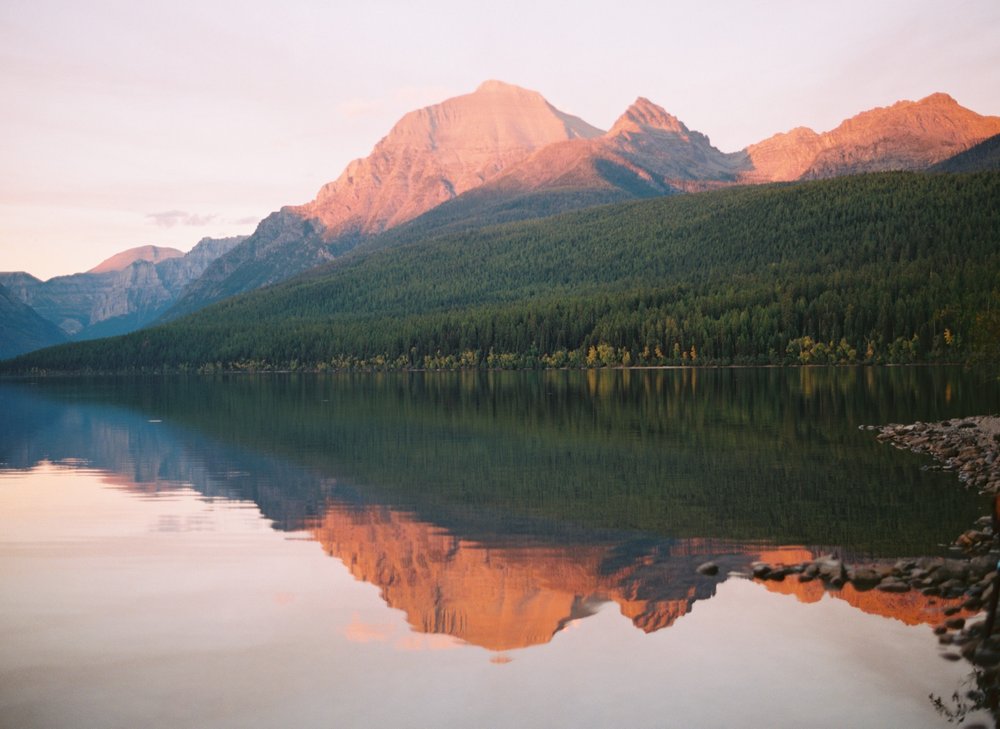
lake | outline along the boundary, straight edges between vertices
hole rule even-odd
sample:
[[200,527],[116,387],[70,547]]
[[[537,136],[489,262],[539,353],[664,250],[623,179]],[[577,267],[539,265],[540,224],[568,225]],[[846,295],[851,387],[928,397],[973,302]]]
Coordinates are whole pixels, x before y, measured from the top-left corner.
[[[824,727],[949,726],[931,698],[950,706],[968,687],[969,665],[945,661],[933,631],[946,602],[924,595],[824,590],[820,583],[758,582],[746,578],[753,561],[799,561],[828,552],[858,562],[947,554],[950,542],[989,509],[986,502],[925,458],[881,444],[859,426],[994,413],[1000,410],[1000,385],[987,374],[955,368],[856,368],[619,370],[63,379],[0,382],[0,725],[14,727]],[[695,570],[710,559],[722,568],[711,578]]]

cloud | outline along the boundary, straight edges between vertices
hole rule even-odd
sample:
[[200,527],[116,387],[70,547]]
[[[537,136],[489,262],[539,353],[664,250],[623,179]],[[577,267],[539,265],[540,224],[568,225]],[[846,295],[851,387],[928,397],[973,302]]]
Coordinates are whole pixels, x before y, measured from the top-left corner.
[[179,210],[171,210],[167,211],[147,214],[145,217],[158,226],[169,228],[179,225],[188,226],[203,226],[209,224],[217,217],[215,214],[201,215]]

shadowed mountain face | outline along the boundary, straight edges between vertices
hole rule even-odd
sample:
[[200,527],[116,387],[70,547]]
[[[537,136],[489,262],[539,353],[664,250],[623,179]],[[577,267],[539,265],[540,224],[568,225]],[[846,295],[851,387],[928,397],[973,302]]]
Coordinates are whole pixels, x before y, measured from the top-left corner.
[[62,331],[12,294],[8,289],[0,284],[0,359],[10,358],[26,352],[63,342],[66,338]]
[[[944,485],[945,476],[920,471],[921,459],[880,445],[854,421],[929,411],[916,397],[931,381],[946,389],[956,410],[974,399],[995,402],[996,388],[975,388],[967,373],[882,372],[873,383],[848,372],[752,373],[749,380],[732,381],[733,372],[692,378],[681,372],[650,373],[626,380],[623,373],[483,378],[449,377],[84,380],[0,386],[0,469],[27,469],[45,461],[102,472],[108,485],[148,498],[189,487],[209,498],[252,502],[275,529],[302,531],[355,576],[377,587],[387,606],[402,610],[414,631],[447,635],[497,652],[546,643],[564,627],[610,603],[637,629],[649,632],[668,628],[712,596],[731,571],[746,572],[753,561],[800,563],[821,551],[792,538],[815,537],[846,554],[866,551],[872,539],[892,555],[937,541],[936,529],[967,525],[974,496]],[[790,581],[765,586],[811,603],[828,594],[864,611],[913,624],[938,621],[949,602],[916,594],[826,592],[821,584]],[[695,568],[710,559],[721,567],[714,578],[698,574]]]
[[952,173],[966,173],[995,170],[1000,170],[1000,133],[970,148],[933,166],[930,171]]
[[142,327],[154,320],[174,302],[185,287],[201,275],[212,261],[242,241],[242,236],[223,239],[203,239],[187,255],[175,250],[146,246],[128,250],[109,258],[88,272],[56,277],[42,281],[24,272],[0,273],[0,284],[5,285],[15,299],[32,307],[40,316],[60,329],[66,339],[89,339],[126,333]]

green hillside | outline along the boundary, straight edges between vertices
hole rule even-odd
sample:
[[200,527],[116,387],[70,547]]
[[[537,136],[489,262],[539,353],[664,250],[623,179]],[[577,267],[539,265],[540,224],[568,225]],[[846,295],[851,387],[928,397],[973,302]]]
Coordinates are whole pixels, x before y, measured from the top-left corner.
[[53,348],[8,362],[4,369],[93,370],[335,367],[572,366],[631,364],[958,360],[964,358],[1000,277],[1000,173],[966,175],[878,174],[798,184],[740,188],[599,207],[550,218],[450,234],[355,255],[275,286],[235,297],[167,325],[117,338]]

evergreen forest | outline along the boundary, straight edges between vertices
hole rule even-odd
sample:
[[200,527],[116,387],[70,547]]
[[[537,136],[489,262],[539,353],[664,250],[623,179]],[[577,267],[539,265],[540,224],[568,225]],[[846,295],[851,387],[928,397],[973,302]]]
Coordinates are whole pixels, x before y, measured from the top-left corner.
[[173,322],[120,337],[48,348],[2,363],[0,372],[135,372],[272,370],[522,368],[690,365],[956,362],[996,353],[994,336],[1000,292],[1000,172],[967,174],[883,173],[810,182],[734,188],[601,206],[536,220],[412,238],[376,239],[336,261],[281,284],[234,297]]

